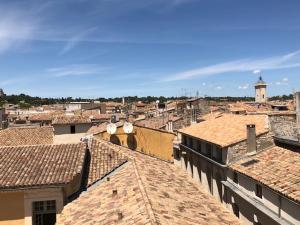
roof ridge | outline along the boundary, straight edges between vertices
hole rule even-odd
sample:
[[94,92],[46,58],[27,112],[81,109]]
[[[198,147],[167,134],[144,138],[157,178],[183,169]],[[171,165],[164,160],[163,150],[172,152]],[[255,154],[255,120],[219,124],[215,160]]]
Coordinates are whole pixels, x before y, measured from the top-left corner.
[[138,171],[137,168],[136,160],[133,157],[131,160],[133,163],[134,171],[137,178],[137,182],[142,195],[143,199],[144,200],[147,213],[150,219],[151,224],[155,225],[156,224],[160,224],[156,217],[154,212],[146,190],[144,187],[142,180]]

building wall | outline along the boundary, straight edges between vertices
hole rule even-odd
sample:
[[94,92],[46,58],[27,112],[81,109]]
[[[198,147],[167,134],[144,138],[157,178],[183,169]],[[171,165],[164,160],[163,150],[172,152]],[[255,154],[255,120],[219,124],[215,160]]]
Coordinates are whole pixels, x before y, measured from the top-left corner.
[[63,192],[61,188],[49,188],[47,189],[35,189],[25,191],[24,195],[24,199],[22,203],[24,207],[24,211],[23,212],[25,216],[24,223],[22,224],[27,225],[32,225],[32,208],[33,202],[38,201],[56,200],[56,214],[60,214],[64,206],[64,196]]
[[[54,129],[54,133],[55,135],[66,134],[70,134],[71,132],[71,125],[69,124],[53,124]],[[78,133],[86,133],[92,125],[93,124],[74,124],[75,126],[75,132]]]
[[1,192],[0,195],[0,225],[24,225],[24,193],[22,192]]
[[233,213],[233,207],[235,203],[239,208],[239,217],[243,223],[243,224],[248,225],[253,225],[255,221],[256,220],[262,224],[265,225],[279,225],[279,223],[271,219],[258,210],[253,206],[249,204],[246,200],[240,197],[226,188],[225,190],[226,200],[226,204],[227,208],[231,210]]
[[[246,140],[239,143],[229,147],[228,148],[227,163],[229,163],[233,161],[234,160],[240,159],[242,157],[247,153],[247,142]],[[274,143],[271,132],[269,132],[267,133],[259,136],[258,135],[256,139],[257,147],[257,151],[259,151],[271,146],[275,144]]]
[[[174,155],[177,155],[174,158],[175,164],[180,166],[183,169],[187,171],[187,172],[193,179],[201,184],[204,190],[210,193],[217,199],[221,202],[223,201],[223,194],[222,181],[225,180],[225,168],[210,162],[197,153],[189,150],[189,149],[181,145],[176,149],[174,149]],[[187,141],[193,149],[198,149],[199,144],[201,145],[201,151],[204,155],[207,151],[206,147],[207,145],[203,142],[199,143],[195,141],[195,139],[188,139]],[[212,152],[216,147],[217,146],[212,146]]]
[[296,127],[297,129],[296,120],[296,114],[281,114],[277,115],[269,115],[269,119],[271,131],[273,132],[275,136],[295,136],[296,134]]
[[173,159],[173,141],[175,137],[175,134],[161,130],[152,129],[144,127],[134,126],[134,134],[125,134],[122,126],[117,129],[116,135],[110,135],[106,132],[94,136],[105,140],[110,141],[115,144],[121,145],[128,148],[159,158],[163,160],[170,161]]
[[[253,199],[259,204],[263,205],[274,213],[278,217],[280,217],[293,224],[299,224],[300,218],[300,206],[293,202],[287,199],[282,197],[277,193],[266,187],[267,186],[262,185],[262,198],[257,197],[255,194],[255,185],[258,184],[256,181],[242,174],[238,174],[238,182],[237,186],[239,190],[240,190],[248,196]],[[242,199],[238,196],[235,198],[236,202],[232,201],[232,197],[236,195],[231,190],[227,189],[227,207],[232,210],[232,204],[237,203],[239,207],[242,217],[241,217],[245,224],[253,224],[254,214],[260,219],[258,221],[265,225],[274,225],[279,223],[272,220],[269,216],[264,214],[254,207],[247,201]],[[233,170],[228,170],[227,174],[229,182],[233,183]],[[281,215],[279,215],[279,210]]]
[[300,205],[296,205],[296,204],[284,198],[281,198],[281,204],[282,208],[281,213],[282,218],[283,218],[289,221],[294,224],[300,224]]

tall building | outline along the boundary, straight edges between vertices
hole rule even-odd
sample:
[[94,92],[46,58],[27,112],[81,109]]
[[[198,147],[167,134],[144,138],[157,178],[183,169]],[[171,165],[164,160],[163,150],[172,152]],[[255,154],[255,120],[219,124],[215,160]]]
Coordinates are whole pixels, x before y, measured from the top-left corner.
[[254,86],[255,86],[255,102],[260,103],[266,103],[267,101],[267,96],[266,89],[267,85],[263,80],[261,76],[260,76],[258,81],[256,82]]

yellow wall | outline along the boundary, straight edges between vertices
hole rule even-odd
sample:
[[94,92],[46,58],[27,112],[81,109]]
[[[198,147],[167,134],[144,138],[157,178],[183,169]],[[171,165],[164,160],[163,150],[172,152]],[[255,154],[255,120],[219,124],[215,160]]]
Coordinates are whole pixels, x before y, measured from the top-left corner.
[[106,132],[95,136],[111,142],[117,144],[127,147],[134,150],[139,151],[152,156],[159,158],[163,160],[171,161],[173,152],[173,141],[175,134],[164,131],[136,126],[134,126],[134,133],[130,135],[124,133],[123,128],[119,127],[115,135],[110,135]]
[[24,224],[24,193],[22,192],[2,192],[4,193],[0,193],[0,225],[19,225]]

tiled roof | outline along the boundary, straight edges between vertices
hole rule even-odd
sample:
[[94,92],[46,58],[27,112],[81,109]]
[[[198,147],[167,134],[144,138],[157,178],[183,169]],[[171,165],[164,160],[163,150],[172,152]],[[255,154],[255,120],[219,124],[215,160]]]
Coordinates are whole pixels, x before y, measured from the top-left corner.
[[88,182],[88,186],[92,185],[94,183],[99,180],[112,171],[127,161],[127,157],[124,154],[117,152],[111,148],[110,148],[106,145],[98,141],[94,140],[92,140],[91,148],[90,150],[91,158],[89,170]]
[[146,127],[154,129],[162,129],[168,122],[169,121],[176,121],[180,119],[182,119],[182,117],[175,116],[171,114],[169,116],[163,117],[157,117],[149,118],[141,120],[136,121],[134,124],[134,125]]
[[267,116],[263,115],[241,115],[223,114],[222,116],[195,124],[183,129],[179,130],[180,133],[183,133],[219,145],[222,147],[225,147],[238,142],[245,140],[247,136],[246,127],[247,124],[256,124],[256,134],[259,135],[268,132]]
[[200,184],[196,183],[188,174],[174,165],[130,150],[101,141],[103,145],[107,145],[107,147],[126,154],[130,159],[124,166],[120,168],[106,180],[92,186],[77,199],[65,206],[62,212],[57,219],[57,224],[71,225],[100,224],[118,224],[131,225],[148,224],[146,225],[157,224],[183,225],[192,224],[216,224],[221,225],[225,224],[229,225],[240,224],[237,218],[233,215],[220,203],[202,189]]
[[256,180],[276,191],[299,203],[300,201],[300,154],[280,147],[276,146],[261,152],[253,156],[244,159],[235,163],[230,166],[231,168]]
[[75,176],[81,173],[85,156],[85,144],[81,143],[79,144],[57,145],[46,145],[24,146],[4,147],[0,147],[0,189],[10,189],[27,188],[39,186],[53,186],[66,184],[72,181]]
[[105,132],[107,130],[107,126],[109,123],[107,122],[103,122],[105,123],[100,123],[102,124],[92,126],[87,132],[89,134],[93,135]]
[[[105,123],[102,123],[98,125],[93,126],[86,132],[89,134],[95,135],[96,134],[102,133],[107,131],[107,125],[110,123],[106,122],[103,122]],[[124,121],[120,121],[114,124],[117,125],[115,126],[119,127],[124,125]]]
[[31,121],[52,121],[52,120],[55,115],[51,113],[39,113],[37,114],[32,114],[28,116],[28,120]]
[[80,124],[91,123],[91,122],[90,118],[85,116],[69,115],[65,115],[61,116],[57,116],[53,119],[52,124]]
[[0,146],[9,146],[28,145],[49,144],[53,144],[53,127],[48,127],[44,126],[46,127],[22,127],[8,128],[0,131]]

